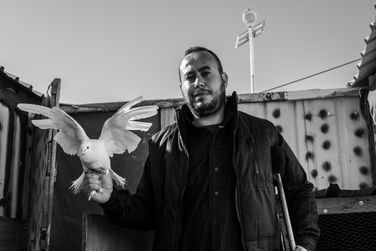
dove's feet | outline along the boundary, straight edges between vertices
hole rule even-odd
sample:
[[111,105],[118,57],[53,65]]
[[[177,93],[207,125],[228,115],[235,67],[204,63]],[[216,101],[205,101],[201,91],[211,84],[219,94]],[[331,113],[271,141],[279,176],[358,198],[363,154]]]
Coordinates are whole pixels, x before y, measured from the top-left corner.
[[90,192],[88,199],[88,201],[90,201],[92,197],[96,194],[96,193],[95,189],[94,191]]
[[[90,192],[88,199],[89,202],[92,198],[92,197],[98,192],[94,190]],[[100,193],[103,193],[105,191],[103,190],[105,189],[101,188],[99,190]]]

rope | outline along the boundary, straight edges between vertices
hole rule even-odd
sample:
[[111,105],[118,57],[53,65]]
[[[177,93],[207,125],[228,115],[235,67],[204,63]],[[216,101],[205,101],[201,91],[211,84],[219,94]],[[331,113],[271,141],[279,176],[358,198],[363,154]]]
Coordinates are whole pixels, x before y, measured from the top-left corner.
[[328,72],[333,70],[347,65],[358,61],[362,58],[358,58],[358,59],[353,60],[343,64],[336,66],[320,72],[304,77],[287,83],[279,85],[274,87],[260,92],[261,93],[266,92],[277,89],[281,87],[282,87],[293,84],[294,83],[311,78],[318,75]]

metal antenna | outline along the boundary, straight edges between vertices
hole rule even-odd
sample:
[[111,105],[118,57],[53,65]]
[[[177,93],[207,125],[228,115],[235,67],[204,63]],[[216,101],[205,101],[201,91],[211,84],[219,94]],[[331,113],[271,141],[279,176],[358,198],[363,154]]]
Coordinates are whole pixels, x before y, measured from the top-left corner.
[[235,47],[236,49],[242,45],[248,42],[249,42],[250,64],[250,77],[251,89],[251,93],[254,93],[254,47],[253,42],[254,38],[261,34],[264,28],[266,22],[265,20],[257,24],[256,25],[257,17],[256,12],[248,8],[248,9],[244,10],[242,15],[243,23],[245,24],[248,29],[244,32],[237,36]]

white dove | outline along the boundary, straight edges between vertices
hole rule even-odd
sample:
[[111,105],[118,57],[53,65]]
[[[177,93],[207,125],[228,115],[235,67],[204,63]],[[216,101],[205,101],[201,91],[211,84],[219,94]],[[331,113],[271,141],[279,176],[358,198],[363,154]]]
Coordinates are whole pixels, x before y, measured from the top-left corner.
[[[86,171],[95,171],[101,173],[109,173],[118,186],[124,187],[127,180],[117,174],[111,169],[110,158],[115,154],[123,154],[126,149],[129,153],[135,150],[141,139],[135,134],[128,130],[133,130],[148,131],[153,123],[136,121],[134,120],[150,117],[157,114],[158,105],[152,105],[130,108],[142,100],[142,95],[124,105],[110,118],[106,120],[101,131],[99,139],[90,139],[86,134],[83,128],[70,116],[58,107],[50,108],[38,105],[28,104],[18,104],[17,107],[22,110],[27,112],[44,115],[49,119],[32,120],[33,124],[42,129],[58,129],[59,131],[54,138],[59,145],[61,146],[65,153],[72,155],[78,155],[82,164],[83,172],[77,180],[73,181],[70,188],[75,195],[80,192],[84,177]],[[92,191],[89,197],[89,201],[96,192]]]

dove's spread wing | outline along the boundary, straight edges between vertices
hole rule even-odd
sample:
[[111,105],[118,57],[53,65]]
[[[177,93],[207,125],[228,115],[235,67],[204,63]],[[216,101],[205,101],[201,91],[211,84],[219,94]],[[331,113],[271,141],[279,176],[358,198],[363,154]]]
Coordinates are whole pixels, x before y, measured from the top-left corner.
[[36,126],[42,129],[58,129],[59,131],[56,135],[54,139],[60,144],[65,153],[73,155],[76,154],[82,142],[89,139],[82,127],[70,116],[58,107],[53,107],[52,109],[43,106],[30,104],[18,104],[18,108],[24,111],[44,115],[49,119],[32,120],[32,123]]
[[120,154],[127,150],[131,152],[135,150],[141,139],[137,135],[129,130],[137,130],[146,131],[150,129],[152,123],[136,121],[134,120],[150,117],[157,114],[158,105],[151,105],[133,108],[131,109],[132,106],[138,103],[142,100],[142,97],[139,97],[129,102],[118,110],[111,118],[107,119],[103,126],[99,140],[104,141],[107,152],[111,158],[114,154]]

